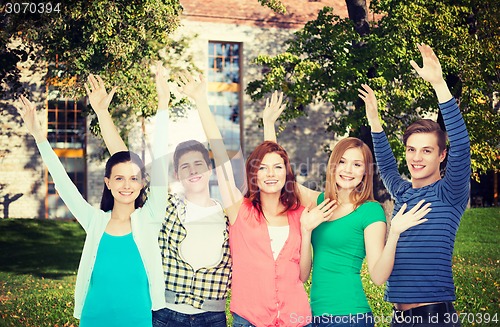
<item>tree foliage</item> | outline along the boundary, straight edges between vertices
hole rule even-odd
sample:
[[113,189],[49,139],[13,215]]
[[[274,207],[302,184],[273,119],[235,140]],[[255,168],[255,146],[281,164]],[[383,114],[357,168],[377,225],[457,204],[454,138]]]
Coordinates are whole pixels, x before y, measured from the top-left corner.
[[[0,90],[2,98],[8,98],[27,91],[19,81],[20,72],[16,66],[20,63],[31,59],[32,69],[50,67],[46,71],[46,79],[59,85],[63,96],[76,97],[84,95],[83,83],[90,73],[101,75],[109,86],[118,85],[119,87],[112,104],[113,115],[124,131],[141,117],[151,116],[156,111],[156,93],[150,69],[153,60],[163,59],[176,68],[176,59],[181,58],[185,68],[192,59],[182,52],[189,40],[185,39],[174,41],[169,36],[179,24],[182,8],[178,0],[96,0],[90,1],[68,0],[60,1],[59,12],[45,13],[5,13],[5,6],[1,8],[0,24],[2,28],[0,34],[0,76],[5,82]],[[98,129],[94,118],[90,128],[97,133]],[[166,47],[168,51],[162,55],[160,50]],[[55,68],[56,57],[59,65]]]
[[500,170],[500,137],[498,132],[500,125],[500,114],[494,106],[494,94],[499,91],[500,69],[500,8],[492,0],[426,1],[377,0],[371,3],[371,9],[381,15],[380,19],[372,23],[369,32],[361,36],[351,19],[342,19],[330,8],[326,7],[318,15],[317,19],[309,22],[288,41],[287,51],[274,57],[262,55],[255,62],[266,67],[263,79],[249,83],[247,91],[253,99],[259,99],[274,90],[282,90],[290,100],[282,118],[284,122],[307,113],[307,105],[319,101],[327,103],[333,115],[327,123],[327,130],[339,136],[347,134],[357,136],[365,130],[367,125],[362,104],[357,96],[357,89],[361,83],[367,83],[376,90],[384,126],[400,162],[404,162],[404,153],[399,137],[404,129],[413,121],[424,115],[437,112],[437,100],[431,87],[416,75],[409,63],[411,58],[419,62],[420,55],[415,44],[421,41],[432,46],[440,59],[448,84],[459,101],[471,139],[473,172],[477,174],[493,169]]

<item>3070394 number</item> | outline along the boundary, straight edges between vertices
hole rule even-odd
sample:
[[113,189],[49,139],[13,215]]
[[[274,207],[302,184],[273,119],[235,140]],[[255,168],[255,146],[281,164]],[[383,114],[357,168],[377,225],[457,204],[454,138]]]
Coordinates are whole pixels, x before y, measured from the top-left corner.
[[40,3],[31,2],[13,3],[9,2],[4,5],[4,13],[9,14],[43,14],[60,13],[61,9],[61,3],[57,3],[53,4],[50,2],[38,2]]

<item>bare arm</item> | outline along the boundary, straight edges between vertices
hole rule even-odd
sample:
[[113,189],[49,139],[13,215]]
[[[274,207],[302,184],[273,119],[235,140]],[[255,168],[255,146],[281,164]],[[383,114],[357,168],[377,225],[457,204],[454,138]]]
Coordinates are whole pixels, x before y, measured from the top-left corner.
[[302,213],[300,220],[301,224],[301,242],[300,271],[300,279],[303,283],[307,281],[311,271],[312,259],[311,238],[312,230],[322,223],[331,219],[332,215],[337,206],[334,201],[330,201],[329,199],[325,199],[323,202],[313,208],[313,204],[306,207]]
[[383,130],[380,120],[378,110],[377,100],[374,91],[366,84],[362,84],[362,89],[358,89],[359,93],[358,95],[365,103],[366,116],[368,121],[371,128],[371,131],[375,133],[382,132]]
[[[286,107],[286,104],[283,104],[283,93],[281,92],[275,91],[270,98],[266,99],[266,104],[264,110],[262,114],[264,131],[264,140],[278,143],[276,135],[275,126],[275,122]],[[299,190],[299,197],[301,204],[307,207],[311,205],[313,206],[316,205],[316,201],[320,193],[320,192],[310,189],[302,185],[297,183]]]
[[281,92],[275,91],[270,98],[266,98],[266,104],[262,116],[263,120],[264,132],[264,141],[270,141],[277,142],[275,127],[275,123],[278,118],[285,108],[287,104],[282,104],[283,98],[283,93]]
[[211,148],[213,152],[216,166],[216,173],[223,203],[232,225],[236,221],[237,215],[243,199],[243,195],[236,185],[231,162],[224,144],[223,139],[214,117],[209,108],[207,96],[206,83],[201,74],[197,80],[191,75],[185,73],[180,75],[178,82],[181,92],[194,99],[196,104],[198,113],[200,117],[204,131],[208,139]]
[[422,43],[417,45],[418,49],[422,55],[423,65],[421,69],[415,61],[411,60],[410,63],[411,65],[419,75],[423,79],[431,84],[434,89],[438,99],[439,103],[443,103],[448,101],[453,97],[444,79],[441,66],[439,60],[435,54],[431,47]]
[[364,236],[365,240],[366,255],[369,273],[372,280],[376,285],[381,285],[388,279],[393,269],[397,243],[401,233],[414,226],[418,225],[427,221],[424,217],[431,211],[430,202],[422,206],[425,200],[422,200],[410,210],[405,213],[406,205],[405,203],[391,221],[391,228],[387,240],[384,247],[384,241],[386,233],[386,224],[383,222],[376,222],[371,224],[365,228]]
[[85,84],[85,88],[91,105],[98,118],[102,136],[107,147],[111,155],[120,151],[129,151],[119,134],[108,110],[110,104],[117,87],[113,87],[109,94],[107,92],[103,81],[101,77],[90,74],[88,77],[88,83]]

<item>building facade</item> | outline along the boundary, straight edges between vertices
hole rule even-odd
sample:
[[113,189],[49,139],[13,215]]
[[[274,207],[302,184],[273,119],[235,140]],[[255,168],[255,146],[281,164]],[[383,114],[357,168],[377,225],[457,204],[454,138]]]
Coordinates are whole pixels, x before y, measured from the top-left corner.
[[[227,0],[223,1],[181,0],[184,10],[180,26],[175,33],[177,37],[183,36],[192,37],[189,50],[193,54],[196,66],[203,70],[207,79],[210,105],[231,155],[236,155],[240,147],[245,158],[263,139],[263,130],[258,123],[266,100],[253,103],[244,90],[249,82],[262,77],[262,67],[253,64],[253,59],[262,54],[274,55],[285,51],[285,42],[308,21],[316,18],[318,11],[325,6],[333,7],[339,16],[347,17],[345,1],[318,0],[284,1],[287,8],[287,15],[278,14],[254,1]],[[54,188],[49,175],[41,160],[32,137],[19,128],[20,117],[13,102],[1,102],[2,107],[7,114],[1,117],[2,131],[0,138],[0,202],[2,210],[1,218],[68,218],[72,217],[60,200]],[[104,163],[91,159],[103,144],[89,132],[87,120],[80,115],[86,100],[77,101],[58,97],[57,83],[42,80],[42,73],[33,73],[26,67],[22,81],[30,88],[35,102],[43,103],[47,110],[40,113],[46,123],[49,140],[72,178],[86,199],[95,206],[99,205],[102,188],[94,186],[102,184]],[[318,105],[309,109],[309,115],[290,122],[278,138],[289,154],[299,181],[311,187],[320,187],[323,183],[328,157],[322,148],[335,142],[327,132],[325,123],[331,112],[327,105]],[[174,132],[174,143],[190,138],[201,139],[203,134],[200,124],[188,120],[189,132]],[[131,143],[140,148],[143,141],[138,132]],[[217,193],[215,179],[213,193]]]

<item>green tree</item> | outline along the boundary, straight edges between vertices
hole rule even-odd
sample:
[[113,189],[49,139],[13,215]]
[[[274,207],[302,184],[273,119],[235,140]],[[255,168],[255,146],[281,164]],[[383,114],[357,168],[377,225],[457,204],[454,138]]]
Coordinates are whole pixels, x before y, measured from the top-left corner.
[[372,10],[381,17],[370,25],[369,30],[362,29],[349,18],[343,19],[334,13],[333,9],[326,7],[318,15],[317,19],[309,22],[289,40],[286,52],[273,57],[262,55],[255,62],[268,68],[262,80],[250,82],[247,91],[253,99],[259,99],[272,90],[283,90],[289,99],[288,108],[282,116],[282,122],[307,114],[307,105],[319,101],[327,103],[333,115],[327,123],[327,130],[333,134],[359,136],[367,133],[367,125],[362,107],[357,96],[357,89],[361,83],[367,83],[377,91],[386,131],[398,158],[403,164],[404,152],[398,136],[411,122],[425,114],[437,112],[437,103],[431,88],[415,75],[409,63],[410,59],[419,59],[416,42],[425,42],[433,47],[440,59],[449,84],[460,104],[471,137],[473,173],[477,174],[491,169],[500,170],[500,137],[498,131],[500,124],[498,109],[493,108],[494,94],[499,91],[500,45],[500,10],[494,1],[465,0],[461,1],[435,1],[417,0],[409,2],[400,0],[380,0],[371,2]]
[[[90,1],[69,0],[52,2],[52,12],[32,13],[29,9],[25,12],[8,14],[6,5],[0,6],[0,43],[0,76],[4,82],[0,90],[2,98],[10,98],[26,91],[19,82],[19,72],[16,65],[29,59],[33,62],[32,68],[41,67],[46,71],[46,80],[59,81],[63,96],[76,97],[85,95],[83,85],[89,73],[100,74],[109,86],[118,85],[119,87],[112,104],[113,116],[124,132],[135,122],[154,113],[156,109],[156,93],[150,69],[152,61],[162,59],[175,70],[178,59],[192,63],[191,58],[184,53],[187,40],[174,41],[169,36],[179,25],[182,8],[178,0],[98,0]],[[93,132],[98,133],[97,121],[93,118],[91,126]],[[167,51],[162,55],[160,50],[166,47]],[[56,58],[59,64],[56,68],[53,64]],[[20,0],[10,2],[22,3]]]

